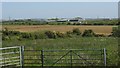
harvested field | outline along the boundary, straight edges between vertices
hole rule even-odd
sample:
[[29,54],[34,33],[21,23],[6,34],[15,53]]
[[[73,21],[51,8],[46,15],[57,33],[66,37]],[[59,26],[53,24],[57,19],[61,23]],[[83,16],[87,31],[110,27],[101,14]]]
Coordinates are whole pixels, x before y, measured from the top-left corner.
[[70,31],[74,28],[79,28],[82,32],[86,29],[92,29],[95,33],[104,34],[106,35],[111,34],[112,30],[113,27],[117,27],[118,26],[88,26],[82,25],[78,26],[68,25],[3,25],[2,28],[3,30],[5,27],[9,29],[7,30],[13,30],[23,32],[28,32],[41,31],[49,30],[54,31],[58,31],[63,32]]

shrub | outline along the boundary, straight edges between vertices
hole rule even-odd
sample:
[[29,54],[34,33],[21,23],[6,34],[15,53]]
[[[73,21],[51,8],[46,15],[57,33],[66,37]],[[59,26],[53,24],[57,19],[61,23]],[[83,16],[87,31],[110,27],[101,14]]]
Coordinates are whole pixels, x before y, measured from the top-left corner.
[[57,37],[64,38],[66,37],[64,33],[58,32],[56,32]]
[[91,37],[95,36],[95,34],[91,29],[89,30],[85,30],[82,35],[84,37]]
[[112,36],[116,37],[120,37],[120,28],[118,27],[119,28],[114,28],[112,34]]
[[11,35],[20,35],[20,32],[18,31],[8,31],[8,29],[6,28],[3,30],[2,31],[3,35],[8,35],[6,36]]
[[2,35],[2,40],[10,40],[10,37],[5,35]]
[[95,37],[107,37],[103,34],[95,34]]
[[8,34],[13,36],[15,35],[19,36],[17,35],[20,35],[20,32],[18,31],[7,31]]
[[72,25],[69,21],[67,24],[68,25]]
[[56,38],[56,34],[54,32],[50,31],[46,31],[45,34],[48,38]]
[[36,32],[34,33],[33,34],[33,38],[36,39],[45,39],[47,37],[44,33]]
[[31,37],[30,33],[22,33],[21,37],[24,38],[30,39],[29,38]]
[[73,30],[73,34],[80,35],[81,35],[81,33],[79,29],[78,28],[74,28]]
[[16,40],[22,41],[22,38],[19,36],[15,37],[18,39]]
[[72,31],[67,31],[66,34],[67,37],[72,37],[72,33],[73,35]]
[[48,37],[43,33],[39,33],[39,39],[46,39]]
[[8,29],[5,27],[4,30],[2,30],[3,35],[9,35]]
[[35,33],[22,33],[21,38],[30,39],[45,39],[46,37],[47,36],[43,33],[37,32],[33,32]]

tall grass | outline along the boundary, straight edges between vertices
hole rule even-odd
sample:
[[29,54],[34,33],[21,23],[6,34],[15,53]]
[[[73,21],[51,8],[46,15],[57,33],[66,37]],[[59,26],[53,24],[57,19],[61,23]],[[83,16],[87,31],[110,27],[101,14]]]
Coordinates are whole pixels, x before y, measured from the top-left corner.
[[66,38],[62,39],[64,38],[52,39],[45,39],[29,40],[25,39],[27,40],[20,40],[22,41],[16,40],[6,40],[2,42],[2,46],[4,47],[13,46],[25,46],[25,49],[28,50],[40,50],[42,49],[47,50],[51,49],[49,50],[54,49],[52,50],[56,49],[54,50],[59,49],[90,49],[88,48],[97,49],[106,48],[107,50],[107,64],[110,65],[117,65],[117,62],[119,58],[118,57],[118,53],[117,55],[118,51],[118,42],[117,40],[119,39],[112,37],[79,37],[75,38]]

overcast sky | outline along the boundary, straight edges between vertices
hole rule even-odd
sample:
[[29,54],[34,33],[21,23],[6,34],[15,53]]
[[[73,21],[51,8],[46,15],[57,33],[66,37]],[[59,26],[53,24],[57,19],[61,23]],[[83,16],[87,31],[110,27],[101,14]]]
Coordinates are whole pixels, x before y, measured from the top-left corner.
[[47,18],[58,17],[62,17],[69,18],[79,16],[85,18],[92,18],[103,17],[107,17],[111,18],[118,17],[118,3],[116,2],[3,2],[2,5],[2,18],[4,19],[8,19],[10,16],[12,19],[19,18]]

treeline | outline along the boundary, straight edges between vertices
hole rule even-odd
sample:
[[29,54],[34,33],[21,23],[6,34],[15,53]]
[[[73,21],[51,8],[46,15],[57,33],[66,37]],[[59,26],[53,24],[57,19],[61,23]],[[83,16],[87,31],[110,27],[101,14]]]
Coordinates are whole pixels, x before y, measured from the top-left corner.
[[113,19],[111,20],[87,20],[87,24],[90,25],[119,25],[118,20],[119,19]]
[[[75,28],[71,31],[64,32],[60,32],[56,31],[58,32],[52,31],[38,32],[29,33],[25,33],[17,31],[8,31],[6,27],[2,32],[1,30],[2,34],[2,40],[8,40],[16,38],[19,40],[26,39],[45,39],[50,38],[51,39],[62,38],[66,38],[79,37],[77,36],[82,37],[107,37],[103,34],[97,34],[95,33],[91,30],[86,30],[82,33],[78,28]],[[108,36],[116,37],[120,37],[120,29],[116,28],[115,28],[112,33],[112,35],[107,36],[110,37]]]
[[80,22],[82,23],[78,22],[52,22],[40,21],[36,21],[29,19],[27,20],[20,20],[6,21],[2,21],[2,24],[5,25],[119,25],[118,20],[117,19],[107,20],[85,20]]

